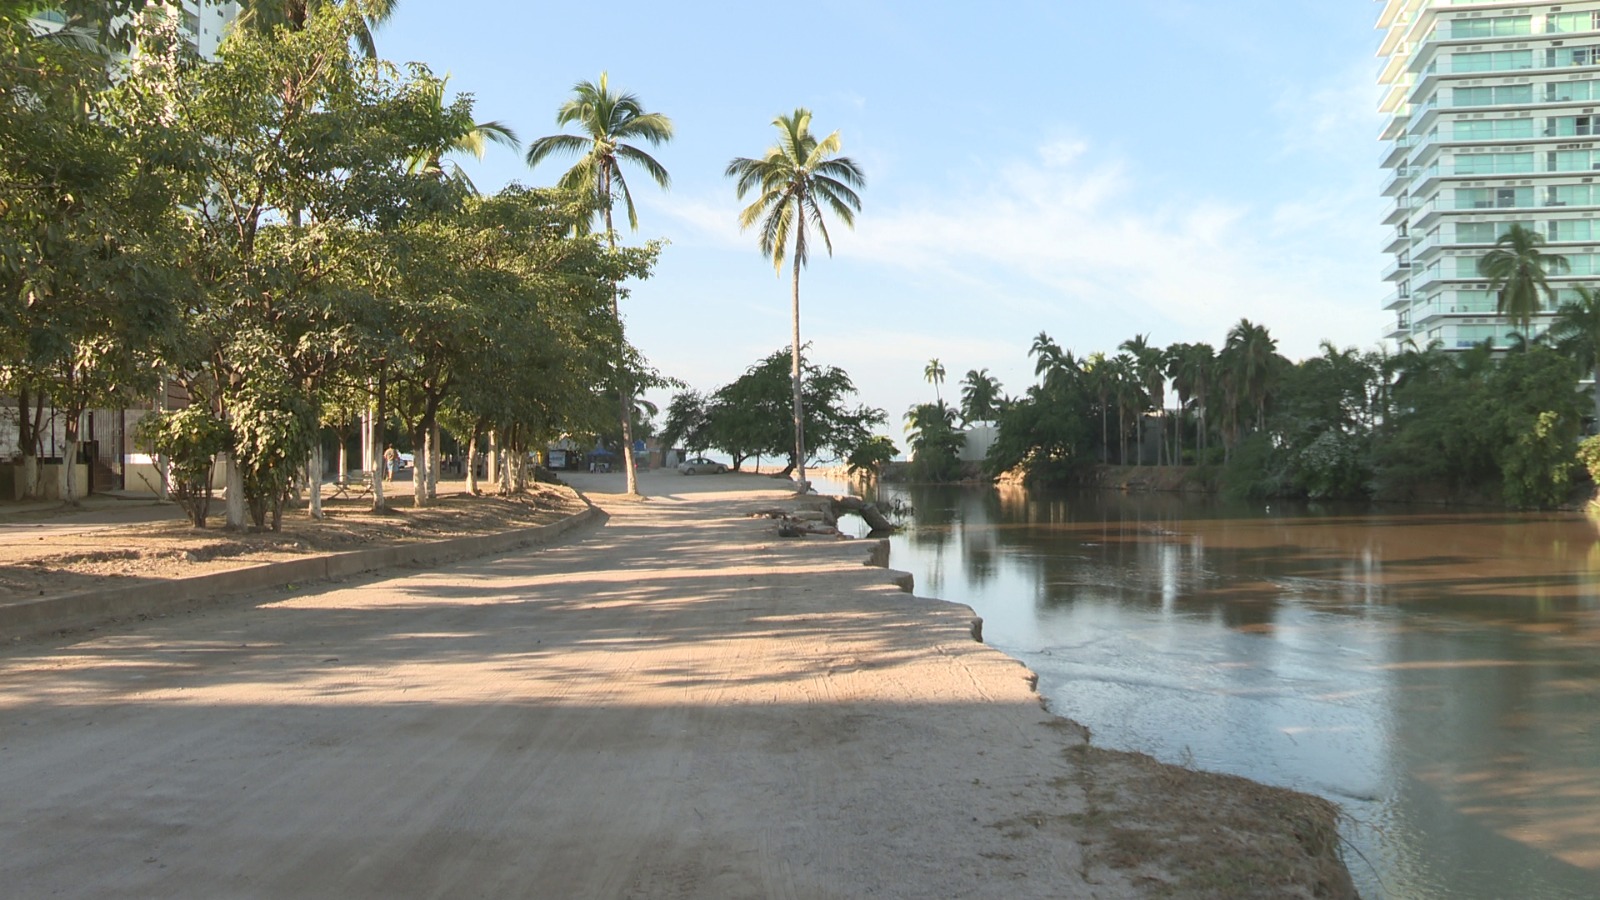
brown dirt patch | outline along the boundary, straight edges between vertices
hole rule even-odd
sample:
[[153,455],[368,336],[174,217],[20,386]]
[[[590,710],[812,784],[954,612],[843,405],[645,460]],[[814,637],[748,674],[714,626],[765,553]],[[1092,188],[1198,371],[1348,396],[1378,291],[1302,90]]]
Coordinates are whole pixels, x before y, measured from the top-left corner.
[[108,528],[0,543],[0,603],[105,588],[125,579],[176,579],[313,555],[489,534],[552,523],[585,509],[585,503],[569,488],[539,483],[523,495],[511,497],[473,496],[459,493],[441,495],[435,506],[411,508],[409,497],[390,498],[391,507],[375,513],[368,499],[343,499],[324,502],[325,519],[310,520],[303,509],[286,512],[281,532],[241,533],[224,530],[221,515],[213,515],[206,529],[195,530],[175,511],[172,521],[120,525]]
[[1079,773],[1086,809],[1076,822],[1091,839],[1085,846],[1086,861],[1124,872],[1150,897],[1303,898],[1354,898],[1358,896],[1339,856],[1338,807],[1328,800],[1231,776],[1160,763],[1149,756],[1084,746],[1066,751],[1080,759]]

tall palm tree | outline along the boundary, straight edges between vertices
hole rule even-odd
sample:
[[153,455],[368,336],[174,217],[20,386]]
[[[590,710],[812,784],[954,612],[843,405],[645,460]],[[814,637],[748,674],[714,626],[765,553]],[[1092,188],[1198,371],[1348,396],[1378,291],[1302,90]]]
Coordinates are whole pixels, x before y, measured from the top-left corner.
[[[487,144],[491,142],[518,150],[522,144],[512,128],[497,121],[488,121],[471,125],[442,148],[432,148],[414,154],[408,161],[408,174],[427,174],[439,178],[448,178],[470,193],[477,193],[475,186],[462,168],[454,162],[450,162],[450,170],[446,173],[443,157],[450,153],[469,153],[479,160],[483,159]],[[437,104],[443,109],[445,88],[450,78],[448,74],[436,84]]]
[[[1140,382],[1150,407],[1159,414],[1164,413],[1164,367],[1163,352],[1148,343],[1148,335],[1137,335],[1133,338],[1126,340],[1120,344],[1118,349],[1132,354],[1136,376]],[[1137,435],[1138,463],[1142,465],[1143,412],[1141,412]],[[1164,446],[1165,428],[1161,427],[1161,439]]]
[[[577,125],[582,135],[562,134],[542,137],[529,143],[525,162],[531,167],[556,154],[578,154],[578,162],[563,174],[558,183],[560,187],[584,191],[594,198],[593,214],[603,221],[609,246],[616,248],[616,233],[613,223],[613,204],[619,194],[627,210],[630,229],[638,230],[636,209],[622,171],[624,161],[643,169],[662,189],[670,188],[670,177],[664,167],[649,154],[626,141],[643,141],[655,147],[671,140],[674,128],[669,118],[660,113],[646,111],[636,94],[614,92],[609,88],[607,72],[602,72],[598,82],[580,81],[572,87],[573,95],[557,111],[559,125]],[[632,387],[623,358],[618,358],[617,369],[627,494],[638,494],[631,423]],[[623,333],[616,288],[613,284],[612,309],[620,341]]]
[[961,414],[964,424],[980,421],[993,422],[999,413],[1000,399],[1000,385],[997,378],[989,374],[988,368],[978,370],[969,370],[962,382],[961,407]]
[[925,380],[934,385],[936,390],[936,399],[941,407],[943,406],[940,386],[945,378],[946,370],[938,358],[932,358],[924,369]]
[[1221,356],[1227,368],[1235,378],[1236,402],[1241,406],[1248,405],[1254,407],[1257,430],[1264,428],[1264,409],[1270,390],[1275,367],[1277,342],[1264,327],[1242,319],[1228,332]]
[[1086,358],[1084,368],[1088,386],[1094,391],[1098,401],[1102,423],[1102,444],[1101,463],[1109,463],[1108,427],[1108,406],[1113,387],[1112,372],[1109,361],[1104,352],[1096,351]]
[[[800,329],[800,272],[810,256],[809,229],[815,227],[831,257],[833,249],[822,211],[825,206],[849,228],[862,204],[856,190],[865,186],[864,172],[851,158],[837,155],[842,144],[838,130],[819,140],[810,131],[811,112],[799,107],[791,114],[777,116],[772,123],[779,130],[779,140],[759,159],[740,157],[730,160],[724,175],[735,179],[737,197],[742,200],[753,191],[757,196],[739,215],[741,229],[759,226],[761,252],[773,261],[775,271],[781,274],[786,256],[792,256],[792,378],[794,431],[798,489],[806,491]],[[787,249],[792,237],[793,250]]]
[[1500,315],[1511,319],[1525,337],[1531,329],[1532,318],[1541,311],[1540,293],[1548,300],[1550,306],[1555,306],[1555,293],[1547,281],[1547,275],[1565,273],[1570,268],[1565,256],[1543,252],[1540,248],[1545,244],[1545,236],[1514,222],[1498,239],[1494,247],[1479,260],[1478,269],[1490,280],[1490,288],[1498,293],[1497,309]]
[[238,26],[267,33],[281,26],[295,32],[303,30],[310,17],[324,7],[352,4],[361,12],[361,21],[354,38],[366,57],[373,58],[377,56],[371,29],[389,19],[398,5],[399,0],[239,0],[240,12],[236,21]]
[[1573,358],[1577,364],[1592,373],[1595,380],[1592,389],[1595,420],[1594,427],[1600,430],[1600,295],[1587,286],[1580,286],[1576,289],[1578,298],[1560,304],[1548,334],[1559,351]]
[[1106,369],[1109,384],[1116,401],[1119,417],[1119,464],[1125,465],[1127,444],[1126,424],[1129,416],[1138,414],[1142,409],[1143,400],[1141,382],[1137,375],[1136,362],[1130,354],[1121,353],[1108,361]]

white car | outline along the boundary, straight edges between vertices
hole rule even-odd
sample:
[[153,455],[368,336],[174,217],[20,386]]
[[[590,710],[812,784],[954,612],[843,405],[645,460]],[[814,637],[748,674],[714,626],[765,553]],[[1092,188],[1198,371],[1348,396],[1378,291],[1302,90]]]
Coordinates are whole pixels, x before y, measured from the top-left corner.
[[728,471],[728,466],[702,457],[693,457],[682,462],[676,467],[680,474],[687,475],[692,475],[704,473],[711,474],[720,474]]

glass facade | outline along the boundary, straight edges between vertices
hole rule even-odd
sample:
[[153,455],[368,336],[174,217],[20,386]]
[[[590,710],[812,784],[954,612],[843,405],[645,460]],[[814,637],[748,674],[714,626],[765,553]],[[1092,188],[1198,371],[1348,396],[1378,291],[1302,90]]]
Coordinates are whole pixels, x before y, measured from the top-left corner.
[[[1395,311],[1384,334],[1391,339],[1443,340],[1447,347],[1466,347],[1490,338],[1502,345],[1513,327],[1501,317],[1479,261],[1512,226],[1528,229],[1553,244],[1546,252],[1566,258],[1567,268],[1550,272],[1551,286],[1565,299],[1577,286],[1600,283],[1600,5],[1600,1],[1504,3],[1484,0],[1385,0],[1379,23],[1386,31],[1382,52],[1389,59],[1378,80],[1387,87],[1381,107],[1391,118],[1381,137],[1384,142],[1382,193],[1399,201],[1384,208],[1384,222],[1392,227],[1383,268],[1383,308]],[[1534,319],[1535,335],[1548,324],[1548,311]]]

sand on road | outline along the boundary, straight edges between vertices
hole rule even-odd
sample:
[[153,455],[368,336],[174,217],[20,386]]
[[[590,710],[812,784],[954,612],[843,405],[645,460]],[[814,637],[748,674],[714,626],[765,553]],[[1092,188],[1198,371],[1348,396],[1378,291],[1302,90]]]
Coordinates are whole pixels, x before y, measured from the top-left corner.
[[1146,866],[1109,867],[1079,730],[1044,711],[1022,665],[971,638],[971,610],[902,593],[884,570],[866,567],[867,542],[777,539],[771,522],[743,515],[784,495],[753,475],[682,480],[664,472],[646,481],[649,503],[606,497],[610,480],[577,478],[611,514],[609,523],[557,548],[261,597],[67,642],[23,644],[0,654],[0,893],[21,897],[1141,897],[1164,873]]

